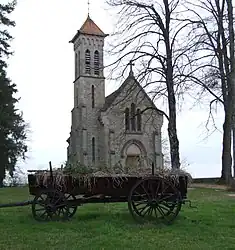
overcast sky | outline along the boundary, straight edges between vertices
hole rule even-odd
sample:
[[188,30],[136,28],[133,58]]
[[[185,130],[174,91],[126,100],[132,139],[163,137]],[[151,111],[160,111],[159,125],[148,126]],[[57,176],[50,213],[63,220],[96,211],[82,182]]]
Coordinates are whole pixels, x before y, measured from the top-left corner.
[[[15,39],[12,43],[12,48],[15,52],[14,56],[9,60],[9,77],[18,85],[20,100],[20,108],[24,113],[24,118],[30,125],[31,131],[29,141],[30,151],[28,155],[29,159],[20,165],[25,169],[40,169],[48,167],[48,163],[51,159],[53,165],[59,165],[66,160],[67,139],[69,135],[71,124],[71,111],[73,107],[73,95],[74,63],[73,46],[69,42],[76,32],[80,28],[87,16],[87,0],[18,0],[18,5],[11,18],[18,24],[11,32]],[[181,157],[186,158],[190,165],[187,170],[195,177],[220,176],[222,134],[218,131],[206,139],[206,130],[204,125],[207,118],[207,111],[200,107],[191,111],[191,104],[185,103],[177,121],[180,144]],[[90,16],[105,33],[111,33],[116,19],[107,9],[103,0],[92,0],[90,7]],[[106,96],[120,85],[106,81]],[[216,118],[218,128],[222,130],[223,113],[217,113]],[[163,134],[166,135],[166,120],[163,129]],[[109,58],[105,58],[106,63]]]

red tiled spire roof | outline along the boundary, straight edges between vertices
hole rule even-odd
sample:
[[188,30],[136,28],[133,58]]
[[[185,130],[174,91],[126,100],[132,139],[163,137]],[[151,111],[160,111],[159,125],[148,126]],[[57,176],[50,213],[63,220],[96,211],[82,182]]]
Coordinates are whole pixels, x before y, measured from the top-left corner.
[[107,34],[105,34],[94,22],[90,17],[89,14],[86,20],[79,30],[78,29],[77,33],[70,42],[74,42],[79,35],[79,34],[83,34],[99,36],[105,37],[109,35]]
[[89,16],[89,14],[86,20],[82,26],[79,31],[80,31],[80,33],[93,35],[106,36],[106,35],[94,22]]

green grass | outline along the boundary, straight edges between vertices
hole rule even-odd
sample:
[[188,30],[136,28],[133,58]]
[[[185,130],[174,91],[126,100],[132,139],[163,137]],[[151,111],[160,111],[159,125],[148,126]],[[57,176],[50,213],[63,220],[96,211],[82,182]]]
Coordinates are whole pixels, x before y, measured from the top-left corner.
[[[182,210],[174,223],[170,226],[160,225],[140,225],[135,222],[130,215],[126,204],[88,204],[78,208],[78,211],[71,221],[67,222],[55,222],[39,223],[32,218],[30,206],[24,207],[4,208],[0,209],[0,249],[25,249],[57,249],[69,250],[76,249],[92,249],[96,250],[101,249],[168,249],[180,250],[187,249],[235,249],[235,198],[229,197],[225,191],[217,191],[210,189],[195,189],[189,191],[188,197],[198,209],[189,208],[187,204],[183,206]],[[27,188],[5,188],[0,190],[0,203],[5,203],[15,201],[21,201],[30,199]]]

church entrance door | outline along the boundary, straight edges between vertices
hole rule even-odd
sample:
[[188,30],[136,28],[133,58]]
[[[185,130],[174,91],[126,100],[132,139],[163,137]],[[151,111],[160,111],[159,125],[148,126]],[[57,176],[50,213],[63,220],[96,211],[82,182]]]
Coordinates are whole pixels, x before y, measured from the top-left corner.
[[141,152],[139,148],[136,144],[132,144],[127,148],[126,153],[126,159],[125,166],[127,171],[129,170],[130,172],[130,170],[138,168],[140,164]]
[[128,155],[126,158],[126,164],[125,164],[127,169],[130,169],[137,168],[138,164],[139,166],[140,156],[138,155]]

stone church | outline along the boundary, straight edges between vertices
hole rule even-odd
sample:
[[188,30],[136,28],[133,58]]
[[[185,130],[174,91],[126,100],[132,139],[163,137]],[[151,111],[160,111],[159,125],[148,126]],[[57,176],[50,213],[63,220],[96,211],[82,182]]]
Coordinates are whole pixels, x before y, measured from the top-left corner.
[[[73,43],[74,50],[75,64],[74,97],[74,106],[72,110],[72,123],[70,135],[67,141],[68,145],[67,152],[68,162],[80,162],[80,164],[88,166],[100,166],[105,165],[112,168],[117,164],[120,166],[150,166],[153,162],[157,168],[163,166],[163,157],[161,145],[161,130],[163,122],[163,115],[155,109],[149,107],[155,107],[150,98],[135,78],[132,69],[131,63],[129,75],[117,90],[105,97],[105,80],[103,72],[103,50],[105,37],[107,36],[93,21],[88,15],[87,19],[82,26],[77,32],[70,42]],[[146,112],[140,112],[148,107]]]

